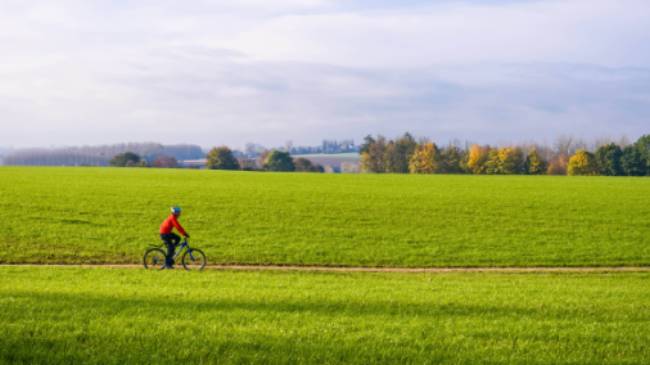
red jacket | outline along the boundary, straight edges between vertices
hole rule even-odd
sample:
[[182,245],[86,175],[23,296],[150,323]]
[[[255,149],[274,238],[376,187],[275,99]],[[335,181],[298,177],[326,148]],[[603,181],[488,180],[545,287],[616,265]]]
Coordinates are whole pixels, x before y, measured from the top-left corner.
[[177,217],[172,214],[161,224],[160,229],[160,234],[167,234],[171,233],[173,228],[176,228],[183,236],[187,236],[186,232],[183,228],[178,221]]

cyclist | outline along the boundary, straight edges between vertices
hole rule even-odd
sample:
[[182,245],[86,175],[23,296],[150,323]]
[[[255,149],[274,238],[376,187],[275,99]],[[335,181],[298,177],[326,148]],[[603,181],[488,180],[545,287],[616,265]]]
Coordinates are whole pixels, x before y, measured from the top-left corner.
[[175,229],[186,238],[190,237],[181,225],[178,220],[181,214],[181,208],[177,206],[172,207],[170,216],[164,220],[160,227],[160,236],[167,247],[166,262],[165,264],[166,268],[173,269],[173,257],[176,245],[180,242],[180,236],[172,232],[173,228],[177,228]]

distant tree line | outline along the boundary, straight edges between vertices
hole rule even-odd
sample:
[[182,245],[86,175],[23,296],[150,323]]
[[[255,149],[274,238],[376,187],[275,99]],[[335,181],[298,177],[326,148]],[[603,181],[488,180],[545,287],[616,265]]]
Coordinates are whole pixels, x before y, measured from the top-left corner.
[[650,176],[650,135],[643,136],[634,143],[622,146],[612,142],[600,144],[593,152],[588,150],[583,143],[573,141],[569,138],[561,138],[556,144],[555,148],[537,145],[519,145],[496,147],[488,145],[468,144],[463,147],[452,143],[442,147],[427,139],[416,141],[412,135],[407,133],[400,137],[392,140],[379,136],[367,136],[360,148],[360,162],[362,171],[377,173],[403,173],[426,174],[442,173],[457,174],[478,174],[581,175],[630,176]]
[[115,167],[145,167],[168,168],[174,168],[179,167],[177,160],[173,157],[164,155],[156,157],[153,161],[149,162],[137,154],[132,152],[126,152],[115,155],[109,162],[109,165]]
[[129,152],[137,155],[148,165],[155,165],[157,160],[164,158],[172,158],[180,160],[202,159],[205,155],[200,146],[192,145],[164,145],[156,143],[128,143],[121,144],[98,146],[70,147],[58,148],[21,149],[10,152],[2,161],[7,165],[34,165],[67,166],[103,166],[112,165],[111,161],[115,156]]
[[[284,146],[272,149],[284,152],[288,152],[292,155],[321,154],[359,153],[359,148],[352,139],[347,139],[345,140],[323,140],[320,146],[294,146],[292,142],[287,142]],[[244,156],[249,158],[258,157],[270,150],[259,144],[247,143],[243,152],[237,151],[232,151],[236,157],[240,157]]]
[[324,172],[324,167],[313,163],[309,160],[304,158],[293,158],[287,151],[273,150],[263,152],[259,157],[257,161],[245,158],[236,158],[232,150],[225,146],[212,148],[207,154],[206,165],[207,169],[228,170],[264,171],[287,172]]

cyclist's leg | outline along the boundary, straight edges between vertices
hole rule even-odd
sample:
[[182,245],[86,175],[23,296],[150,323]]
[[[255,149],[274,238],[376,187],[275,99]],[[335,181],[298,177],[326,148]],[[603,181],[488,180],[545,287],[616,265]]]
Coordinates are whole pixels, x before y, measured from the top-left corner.
[[174,233],[170,233],[172,245],[168,245],[168,253],[167,251],[168,259],[168,266],[173,266],[174,262],[173,258],[175,251],[176,247],[177,247],[181,240],[181,237]]
[[161,237],[166,246],[167,250],[165,264],[167,267],[171,267],[173,264],[173,257],[175,250],[176,244],[180,241],[180,237],[172,233],[168,234],[161,234]]

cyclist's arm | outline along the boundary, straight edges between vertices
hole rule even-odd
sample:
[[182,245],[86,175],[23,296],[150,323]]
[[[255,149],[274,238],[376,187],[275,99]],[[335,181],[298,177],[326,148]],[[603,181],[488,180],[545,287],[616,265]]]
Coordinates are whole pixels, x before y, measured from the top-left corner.
[[182,226],[180,224],[176,218],[174,216],[174,218],[172,221],[172,222],[174,226],[178,231],[180,233],[184,236],[186,237],[190,237],[189,236]]

